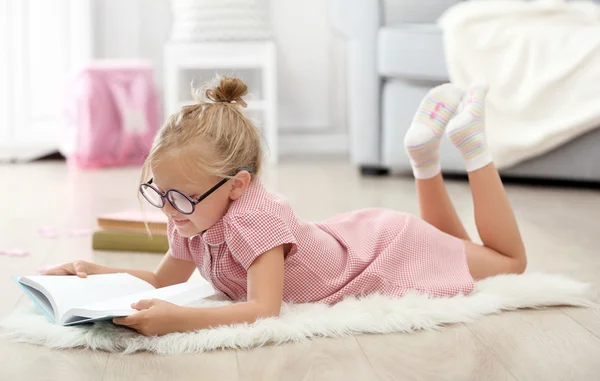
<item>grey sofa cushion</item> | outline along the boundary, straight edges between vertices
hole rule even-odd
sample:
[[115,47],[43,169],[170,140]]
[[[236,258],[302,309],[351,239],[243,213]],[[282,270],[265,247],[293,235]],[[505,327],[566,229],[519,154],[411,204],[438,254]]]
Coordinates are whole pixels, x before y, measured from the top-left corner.
[[419,80],[447,81],[448,77],[441,31],[435,24],[403,24],[395,26],[384,27],[379,30],[377,52],[378,71],[380,75],[389,78],[399,78]]

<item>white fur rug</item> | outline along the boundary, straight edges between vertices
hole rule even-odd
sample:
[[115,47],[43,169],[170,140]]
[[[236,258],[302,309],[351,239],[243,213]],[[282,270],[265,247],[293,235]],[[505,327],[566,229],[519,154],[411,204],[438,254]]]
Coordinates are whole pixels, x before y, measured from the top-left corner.
[[[425,329],[435,329],[447,324],[467,322],[480,318],[484,315],[522,308],[535,308],[564,305],[587,307],[596,305],[596,298],[589,285],[558,275],[540,274],[498,276],[479,281],[472,295],[449,298],[432,298],[422,295],[411,294],[399,299],[392,299],[376,295],[361,299],[348,299],[333,306],[327,306],[319,304],[284,305],[281,316],[276,319],[264,319],[253,324],[232,326],[189,333],[176,333],[160,337],[145,337],[134,332],[105,322],[83,327],[63,327],[50,324],[43,316],[32,309],[17,310],[0,323],[0,334],[9,340],[36,344],[54,348],[69,348],[80,347],[128,354],[138,351],[148,351],[166,355],[194,353],[224,348],[248,348],[294,341],[304,341],[314,337],[339,337],[352,334],[371,333],[410,332]],[[197,302],[198,306],[221,305],[230,303],[209,298]]]

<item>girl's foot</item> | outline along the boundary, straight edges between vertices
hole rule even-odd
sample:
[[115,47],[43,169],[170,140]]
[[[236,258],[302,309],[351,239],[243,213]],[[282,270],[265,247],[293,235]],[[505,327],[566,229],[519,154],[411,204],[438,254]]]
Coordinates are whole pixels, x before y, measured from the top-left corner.
[[463,92],[451,84],[444,84],[430,90],[421,103],[409,129],[404,139],[404,145],[409,157],[415,178],[420,179],[425,179],[433,177],[441,171],[439,152],[440,143],[445,129],[450,119],[454,116],[463,96]]
[[454,117],[448,125],[446,132],[451,141],[462,153],[465,160],[466,169],[469,173],[487,165],[492,162],[492,156],[487,144],[485,133],[485,99],[487,94],[488,88],[484,86],[478,86],[471,89],[465,101],[464,109]]

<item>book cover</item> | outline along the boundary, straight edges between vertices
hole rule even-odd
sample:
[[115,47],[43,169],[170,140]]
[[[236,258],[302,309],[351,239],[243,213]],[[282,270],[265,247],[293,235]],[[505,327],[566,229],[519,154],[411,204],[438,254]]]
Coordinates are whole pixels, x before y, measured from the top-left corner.
[[92,237],[92,246],[94,250],[119,251],[147,252],[154,253],[165,253],[169,250],[169,245],[166,233],[164,234],[154,234],[151,236],[144,232],[137,232],[113,230],[97,230]]
[[166,234],[167,230],[167,218],[163,213],[156,211],[145,212],[135,209],[129,209],[122,211],[100,215],[97,219],[97,223],[100,228],[106,230],[115,230],[144,233],[147,233],[145,222],[147,222],[151,233],[154,234]]

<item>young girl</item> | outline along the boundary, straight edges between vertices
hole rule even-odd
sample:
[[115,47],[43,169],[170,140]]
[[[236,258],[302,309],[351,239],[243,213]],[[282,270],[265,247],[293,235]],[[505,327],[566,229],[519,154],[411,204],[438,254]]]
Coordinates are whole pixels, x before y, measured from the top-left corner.
[[[399,297],[412,290],[440,297],[471,293],[475,280],[503,273],[522,273],[526,266],[525,249],[510,205],[486,144],[484,129],[485,87],[475,87],[465,95],[450,84],[433,88],[422,102],[404,141],[416,179],[421,218],[393,210],[371,209],[349,212],[318,223],[304,221],[298,218],[288,203],[267,191],[259,180],[262,153],[258,131],[242,113],[247,87],[237,78],[221,78],[218,86],[207,89],[196,105],[185,107],[170,118],[158,133],[142,171],[140,194],[152,205],[163,210],[168,218],[169,250],[156,272],[115,269],[80,261],[66,264],[48,271],[49,275],[74,274],[84,277],[88,274],[127,272],[160,287],[186,282],[196,268],[218,290],[239,303],[216,308],[188,308],[157,300],[142,300],[132,306],[140,311],[128,317],[114,319],[115,324],[128,326],[146,335],[159,335],[239,323],[250,323],[262,317],[278,316],[282,302],[304,303],[309,302],[336,303],[349,296],[359,296],[375,293]],[[464,156],[474,200],[476,223],[483,245],[471,242],[449,199],[440,170],[439,147],[444,132]]]

